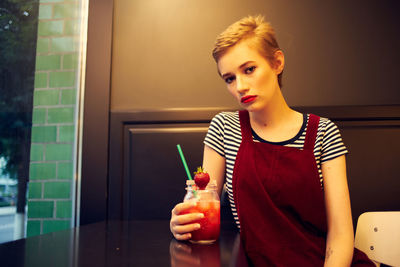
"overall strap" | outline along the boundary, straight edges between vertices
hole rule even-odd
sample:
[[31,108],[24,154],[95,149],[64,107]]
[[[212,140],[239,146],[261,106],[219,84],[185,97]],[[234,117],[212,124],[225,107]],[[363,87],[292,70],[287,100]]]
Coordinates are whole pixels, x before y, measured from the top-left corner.
[[313,150],[314,148],[315,143],[317,134],[320,117],[313,114],[310,114],[309,117],[306,134],[304,148],[305,149]]
[[252,141],[251,124],[250,126],[249,114],[247,110],[240,110],[239,113],[240,126],[241,126],[242,141],[244,140],[248,141]]

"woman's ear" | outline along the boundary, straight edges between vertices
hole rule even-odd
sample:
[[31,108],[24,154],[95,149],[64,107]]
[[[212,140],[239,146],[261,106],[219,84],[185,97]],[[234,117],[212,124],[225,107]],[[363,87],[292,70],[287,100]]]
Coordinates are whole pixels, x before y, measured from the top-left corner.
[[277,75],[281,73],[283,73],[282,72],[284,68],[284,55],[282,50],[277,50],[274,54],[275,59],[274,64],[275,70]]

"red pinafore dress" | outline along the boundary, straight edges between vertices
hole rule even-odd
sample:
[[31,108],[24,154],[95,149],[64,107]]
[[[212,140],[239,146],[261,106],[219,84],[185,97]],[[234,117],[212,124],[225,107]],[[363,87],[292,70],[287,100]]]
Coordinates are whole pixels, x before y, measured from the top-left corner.
[[[319,174],[314,155],[314,146],[318,129],[319,117],[311,114],[309,119],[304,146],[303,150],[295,148],[253,141],[248,111],[240,111],[239,115],[241,128],[242,140],[235,162],[232,184],[235,204],[241,227],[240,235],[247,255],[251,263],[255,266],[323,266],[325,257],[326,238],[327,228],[324,194],[320,182]],[[352,266],[375,266],[361,251],[355,250]]]

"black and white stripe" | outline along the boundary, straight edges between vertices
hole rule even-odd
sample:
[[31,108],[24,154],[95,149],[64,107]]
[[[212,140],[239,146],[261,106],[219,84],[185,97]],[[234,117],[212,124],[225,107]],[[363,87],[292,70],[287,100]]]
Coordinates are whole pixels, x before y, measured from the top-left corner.
[[[233,216],[239,228],[240,228],[238,217],[234,203],[232,187],[232,182],[233,170],[237,153],[242,140],[238,110],[235,112],[222,112],[216,115],[212,120],[207,134],[204,141],[205,144],[213,149],[219,154],[225,158],[226,166],[225,188],[227,192]],[[316,141],[314,147],[314,153],[320,177],[321,187],[323,179],[321,168],[321,164],[344,154],[349,153],[343,143],[340,133],[336,125],[327,118],[321,118],[319,122]],[[296,148],[303,149],[306,133],[309,115],[307,113],[304,117],[303,126],[296,137],[285,142],[273,143]],[[256,142],[268,142],[260,138],[253,131],[253,140]]]

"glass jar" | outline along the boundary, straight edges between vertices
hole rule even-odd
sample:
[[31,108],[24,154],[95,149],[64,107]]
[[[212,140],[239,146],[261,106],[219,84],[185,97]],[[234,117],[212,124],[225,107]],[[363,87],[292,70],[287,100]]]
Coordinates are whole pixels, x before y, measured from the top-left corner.
[[219,196],[217,190],[216,182],[212,180],[207,186],[206,189],[202,190],[198,189],[193,180],[187,180],[187,192],[184,198],[184,202],[193,201],[197,202],[197,205],[185,211],[185,213],[204,213],[204,218],[198,220],[193,223],[200,223],[200,229],[193,231],[190,241],[194,243],[212,243],[218,239],[220,232],[220,201]]

